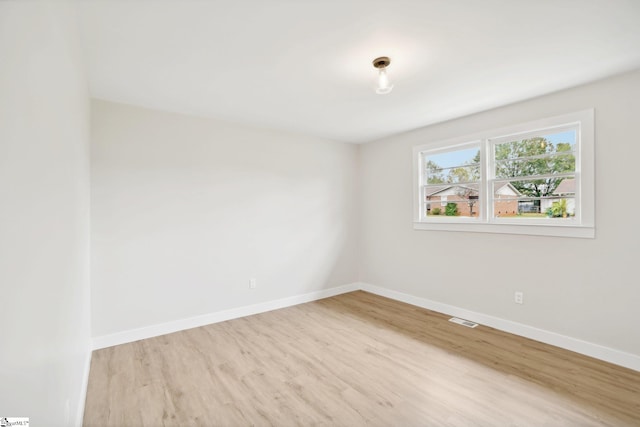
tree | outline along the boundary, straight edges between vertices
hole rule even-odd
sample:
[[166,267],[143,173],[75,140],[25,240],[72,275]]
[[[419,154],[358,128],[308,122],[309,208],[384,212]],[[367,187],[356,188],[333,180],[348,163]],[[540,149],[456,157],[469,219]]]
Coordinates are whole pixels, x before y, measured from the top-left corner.
[[426,165],[428,174],[427,175],[427,184],[437,184],[444,183],[444,179],[442,169],[438,164],[431,160],[428,160]]
[[463,182],[469,182],[473,180],[470,173],[468,169],[464,167],[460,167],[451,169],[448,175],[448,182],[452,183]]
[[[551,175],[575,171],[575,158],[573,154],[571,145],[567,143],[559,143],[555,145],[542,137],[530,138],[497,145],[495,149],[496,169],[496,178],[502,178],[523,177],[528,176]],[[532,180],[511,182],[513,186],[524,195],[535,197],[544,197],[552,195],[555,190],[565,177],[546,177]]]
[[464,186],[459,186],[456,191],[456,195],[460,197],[461,199],[465,200],[469,207],[469,215],[474,216],[473,208],[477,203],[479,198],[478,195],[478,190]]

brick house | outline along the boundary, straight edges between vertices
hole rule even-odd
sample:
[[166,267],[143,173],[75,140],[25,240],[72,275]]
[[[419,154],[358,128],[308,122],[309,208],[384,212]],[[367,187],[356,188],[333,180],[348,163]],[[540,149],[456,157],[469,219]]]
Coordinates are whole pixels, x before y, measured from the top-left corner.
[[[425,192],[427,215],[432,214],[434,209],[439,208],[443,216],[447,203],[456,203],[459,216],[479,216],[478,195],[478,184],[466,184],[462,185],[454,184],[445,184],[443,185],[430,185],[425,188]],[[518,211],[518,201],[512,198],[522,195],[511,183],[505,183],[498,186],[494,195],[494,212],[498,215],[515,215]]]

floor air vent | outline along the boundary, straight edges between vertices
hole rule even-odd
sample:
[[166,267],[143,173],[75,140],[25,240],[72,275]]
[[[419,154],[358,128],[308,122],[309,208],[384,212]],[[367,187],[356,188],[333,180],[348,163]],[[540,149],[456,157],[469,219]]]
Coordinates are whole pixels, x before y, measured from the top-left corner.
[[449,321],[455,323],[472,328],[474,328],[478,326],[478,324],[470,321],[454,317],[450,319],[449,320]]

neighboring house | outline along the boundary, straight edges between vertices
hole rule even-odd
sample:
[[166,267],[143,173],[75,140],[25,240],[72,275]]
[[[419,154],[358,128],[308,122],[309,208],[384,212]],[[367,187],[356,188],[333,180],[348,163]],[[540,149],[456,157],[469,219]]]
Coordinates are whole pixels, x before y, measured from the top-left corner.
[[563,198],[567,199],[567,212],[571,214],[575,214],[575,192],[576,182],[574,178],[566,178],[561,182],[552,194],[553,198],[545,199],[541,200],[541,210],[543,213],[552,206],[553,202],[557,201]]
[[[425,188],[425,195],[427,203],[427,214],[429,214],[436,208],[440,208],[443,216],[447,203],[456,203],[458,210],[460,216],[479,216],[479,207],[477,203],[478,197],[478,184],[467,184],[463,185],[453,184],[445,184],[441,185],[430,185]],[[518,201],[512,198],[522,195],[511,183],[506,183],[496,189],[494,196],[494,210],[497,215],[515,215],[518,211]]]

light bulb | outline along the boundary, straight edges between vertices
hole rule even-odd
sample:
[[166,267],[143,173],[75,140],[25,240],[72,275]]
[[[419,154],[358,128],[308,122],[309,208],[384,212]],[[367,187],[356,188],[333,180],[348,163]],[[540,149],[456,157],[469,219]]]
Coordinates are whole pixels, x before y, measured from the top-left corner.
[[386,67],[380,67],[378,74],[378,86],[376,89],[376,94],[388,94],[393,89],[393,85],[390,84],[388,76],[386,71]]
[[373,60],[373,65],[378,71],[378,77],[377,86],[375,90],[377,94],[388,94],[393,89],[393,85],[391,84],[387,75],[386,68],[390,65],[391,61],[389,57],[383,56],[377,58]]

